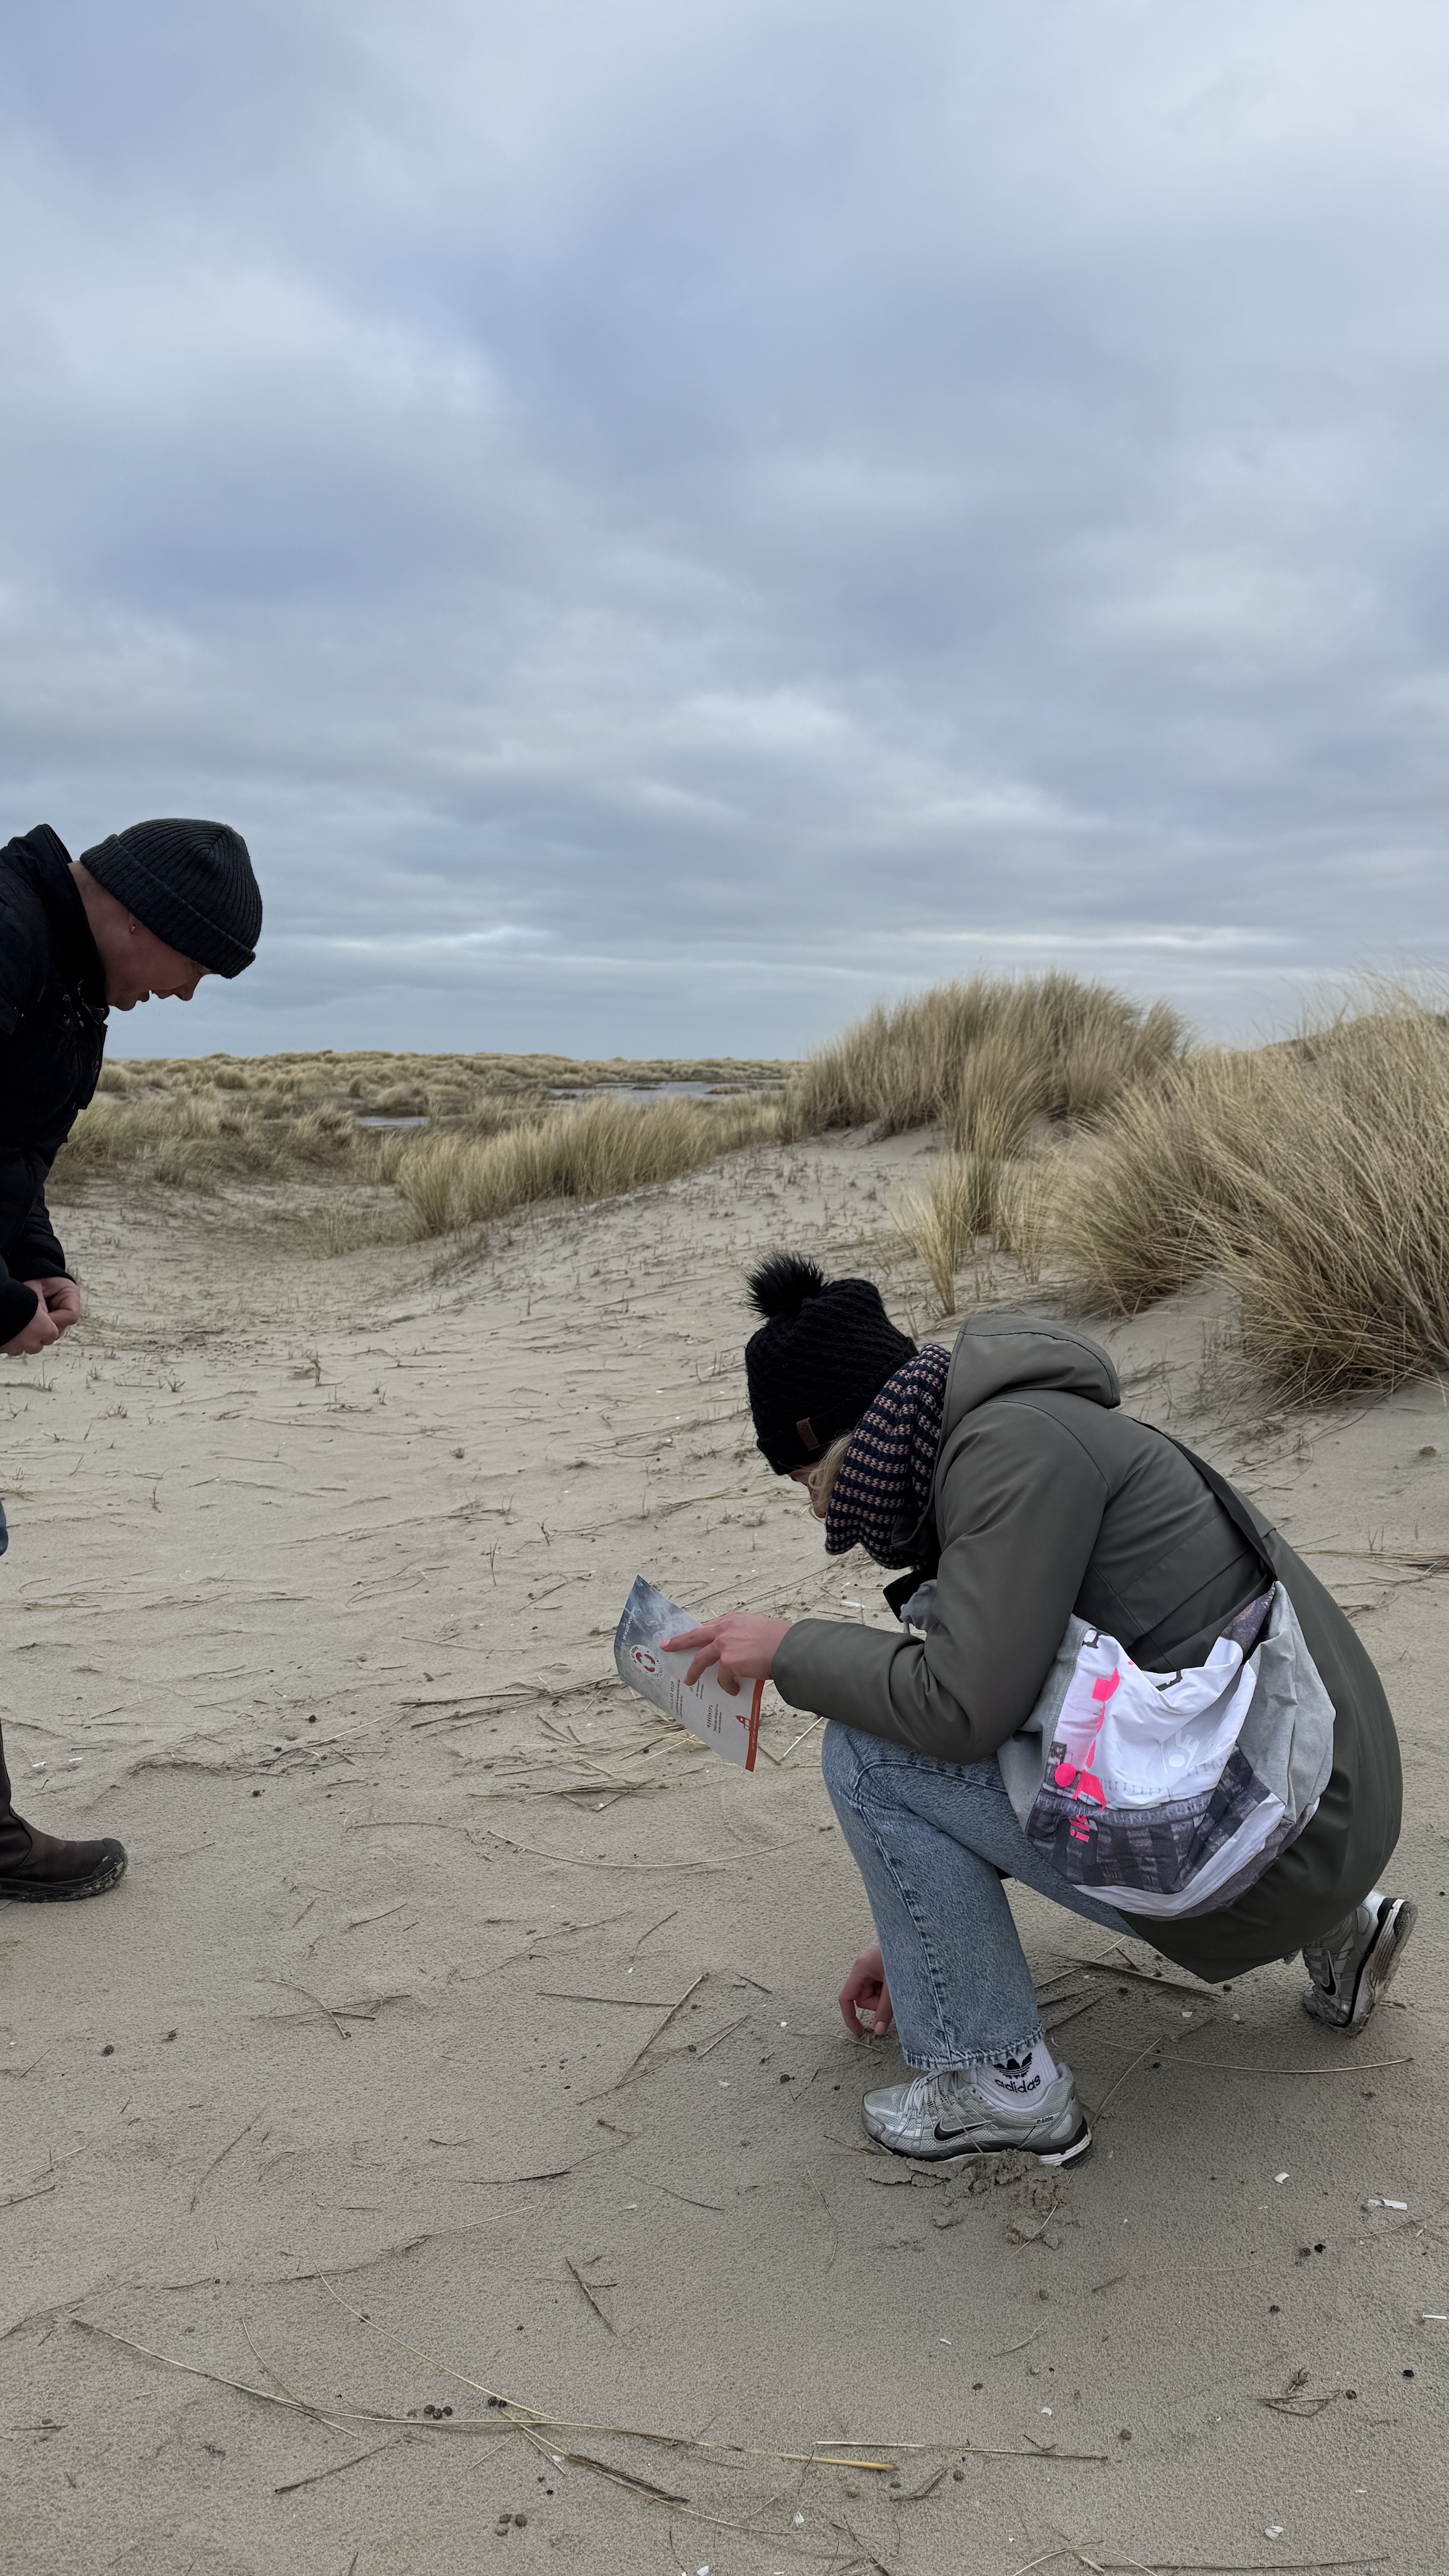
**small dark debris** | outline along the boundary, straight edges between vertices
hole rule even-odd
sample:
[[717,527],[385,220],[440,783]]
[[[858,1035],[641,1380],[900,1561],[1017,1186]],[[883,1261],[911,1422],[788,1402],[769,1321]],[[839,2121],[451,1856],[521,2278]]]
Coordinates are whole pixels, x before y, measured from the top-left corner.
[[100,2053],[103,2057],[107,2057],[115,2053],[113,2044],[107,2043],[102,2048]]
[[1119,2432],[1119,2440],[1125,2443],[1130,2441],[1132,2437],[1130,2428],[1121,2428]]
[[164,2035],[164,2039],[163,2044],[175,2041],[178,2035],[177,2029],[170,2029]]
[[315,1724],[318,1722],[315,1715],[310,1715],[306,1721],[310,1724]]
[[1324,2253],[1326,2249],[1324,2241],[1316,2241],[1312,2250],[1318,2254]]
[[1415,2372],[1413,2368],[1404,2368],[1402,2375],[1405,2379],[1411,2379],[1415,2377]]
[[779,2080],[781,2084],[787,2084],[793,2081],[793,2075],[787,2072],[781,2074]]
[[251,1793],[252,1799],[259,1799],[262,1795],[262,1790],[259,1788],[254,1788]]
[[957,2466],[952,2472],[953,2482],[960,2483],[964,2482],[965,2478],[965,2470]]
[[1270,2303],[1268,2313],[1275,2315],[1281,2312],[1278,2303]]

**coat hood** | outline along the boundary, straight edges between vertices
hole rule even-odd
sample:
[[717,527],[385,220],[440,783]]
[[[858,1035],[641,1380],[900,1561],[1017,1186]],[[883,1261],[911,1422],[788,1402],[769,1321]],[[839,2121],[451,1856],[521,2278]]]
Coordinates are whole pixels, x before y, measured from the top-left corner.
[[973,1409],[1010,1390],[1030,1386],[1072,1393],[1112,1409],[1120,1405],[1120,1385],[1108,1355],[1089,1339],[1060,1325],[1011,1314],[993,1314],[971,1318],[956,1340],[945,1400],[942,1435],[949,1435]]

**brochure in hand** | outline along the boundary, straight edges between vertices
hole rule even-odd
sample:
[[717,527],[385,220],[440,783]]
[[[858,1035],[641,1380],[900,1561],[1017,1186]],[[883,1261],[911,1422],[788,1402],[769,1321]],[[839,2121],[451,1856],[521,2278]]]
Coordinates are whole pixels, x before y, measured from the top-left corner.
[[742,1682],[733,1695],[723,1688],[713,1666],[692,1686],[684,1680],[692,1658],[689,1649],[664,1653],[661,1640],[702,1624],[696,1615],[678,1606],[641,1575],[633,1585],[615,1635],[615,1663],[621,1677],[635,1691],[729,1761],[750,1771],[755,1766],[763,1682]]

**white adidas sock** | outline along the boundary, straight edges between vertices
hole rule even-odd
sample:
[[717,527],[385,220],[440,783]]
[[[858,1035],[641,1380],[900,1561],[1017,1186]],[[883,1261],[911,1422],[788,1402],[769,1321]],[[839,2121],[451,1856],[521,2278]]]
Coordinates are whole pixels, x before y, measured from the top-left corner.
[[1044,2039],[1022,2057],[973,2067],[969,2072],[973,2089],[995,2109],[1020,2111],[1037,2105],[1060,2072]]

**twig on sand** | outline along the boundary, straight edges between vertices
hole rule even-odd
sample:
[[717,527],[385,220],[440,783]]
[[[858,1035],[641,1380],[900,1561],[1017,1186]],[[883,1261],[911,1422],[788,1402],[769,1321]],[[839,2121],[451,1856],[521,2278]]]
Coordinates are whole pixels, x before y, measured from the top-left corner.
[[1109,1961],[1080,1959],[1073,1962],[1073,1967],[1082,1973],[1120,1982],[1126,1981],[1163,1992],[1190,1994],[1202,2005],[1214,1999],[1214,1990],[1201,1983],[1196,1984],[1148,1973],[1127,1965],[1115,1965]]
[[1160,2036],[1148,2043],[1121,2073],[1095,2107],[1092,2117],[1100,2120],[1107,2105],[1138,2065],[1155,2052],[1161,2053],[1164,2043]]
[[1124,2576],[1328,2576],[1328,2571],[1352,2569],[1365,2576],[1381,2552],[1360,2552],[1349,2558],[1309,2561],[1239,2562],[1217,2561],[1171,2561],[1157,2557],[1148,2562],[1133,2558],[1113,2558],[1090,2553],[1082,2543],[1063,2543],[1013,2571],[1013,2576],[1033,2576],[1033,2572],[1062,2558],[1070,2558],[1095,2571],[1122,2571]]
[[634,2180],[642,2182],[647,2188],[658,2190],[688,2206],[721,2214],[727,2210],[728,2205],[698,2199],[680,2192],[658,2181],[655,2177],[631,2175]]
[[[84,2318],[76,2317],[71,2321],[88,2332],[125,2346],[165,2366],[250,2397],[284,2411],[297,2412],[336,2429],[328,2410],[311,2402],[252,2386],[197,2365],[175,2359],[142,2344],[138,2340]],[[407,2423],[410,2419],[379,2413],[374,2410],[348,2407],[340,2411],[350,2418],[376,2422]]]
[[[259,2351],[243,2318],[242,2331],[257,2364],[291,2402],[303,2411],[314,2412],[266,2361]],[[331,2429],[341,2430],[343,2425],[335,2424],[327,2417]]]
[[1033,2444],[1029,2447],[1017,2448],[965,2444],[958,2446],[962,2457],[999,2457],[1041,2461],[1045,2463],[1082,2463],[1107,2464],[1109,2455],[1085,2453],[1065,2452],[1049,2444]]
[[191,2210],[195,2210],[201,2191],[210,2177],[224,2160],[256,2124],[262,2115],[259,2110],[236,2134],[212,2161],[199,2178],[193,2191],[190,2206]]
[[676,2492],[667,2490],[637,2476],[606,2464],[582,2453],[566,2452],[560,2456],[570,2465],[588,2469],[605,2480],[653,2501],[684,2506],[690,2505],[690,2499]]
[[1044,2329],[1039,2327],[1020,2342],[991,2353],[987,2358],[994,2359],[1009,2357],[1026,2348],[1040,2336]]
[[344,2041],[349,2040],[351,2034],[343,2026],[336,2013],[311,1990],[295,1981],[284,1979],[270,1979],[265,1981],[283,1989],[302,1995],[328,2018]]
[[943,2463],[930,2479],[916,2489],[899,2493],[890,2499],[893,2504],[907,2504],[923,2500],[932,2494],[945,2478],[949,2463]]
[[8,2209],[40,2196],[46,2196],[56,2189],[56,2178],[48,2177],[0,2200],[0,2210]]
[[535,1991],[540,1998],[579,2001],[591,2004],[655,2010],[664,2009],[669,1999],[646,1999],[638,1996],[616,1995],[603,1995],[566,1990],[539,1989]]
[[364,2461],[398,2447],[394,2440],[375,2446],[344,2461],[333,2464],[308,2476],[275,2486],[272,2493],[278,2496],[289,2495],[342,2473]]
[[790,1755],[817,1728],[826,1722],[822,1717],[813,1718],[809,1724],[776,1759],[782,1765],[788,1760]]
[[565,2265],[590,2307],[611,2336],[616,2334],[616,2328],[601,2306],[587,2283],[570,2258],[564,2257]]
[[708,1975],[706,1970],[699,1975],[680,1998],[668,2008],[658,2026],[619,2075],[599,2093],[581,2098],[584,2102],[602,2098],[616,2090],[625,2082],[677,2014]]
[[[1096,2008],[1105,1998],[1099,1994],[1093,1994],[1080,2001],[1070,1997],[1063,1997],[1062,2002],[1070,2004],[1072,2008],[1060,2013],[1057,2018],[1049,2023],[1044,2021],[1044,2029],[1049,2037],[1080,2016]],[[1049,2013],[1053,2008],[1049,2003],[1043,2010]]]
[[645,1941],[652,1938],[653,1934],[677,1918],[679,1909],[676,1908],[651,1926],[639,1936],[630,1954],[631,1960],[636,1958]]
[[1364,2071],[1377,2071],[1414,2062],[1411,2055],[1376,2061],[1358,2061],[1331,2065],[1286,2067],[1235,2061],[1216,2061],[1199,2059],[1191,2055],[1176,2054],[1169,2058],[1164,2055],[1164,2064],[1184,2068],[1201,2067],[1210,2071],[1240,2072],[1256,2076],[1296,2077],[1319,2076],[1338,2076]]
[[637,1871],[641,1874],[683,1870],[696,1874],[720,1874],[740,1861],[758,1857],[771,1857],[783,1846],[764,1846],[743,1851],[728,1861],[685,1860],[671,1861],[610,1860],[603,1857],[592,1858],[584,1854],[564,1854],[523,1843],[502,1834],[496,1827],[484,1827],[483,1831],[492,1839],[512,1851],[564,1865]]
[[744,2014],[727,2024],[710,2040],[697,2048],[695,2052],[699,2059],[707,2055],[727,2037],[749,2019],[749,2014]]

